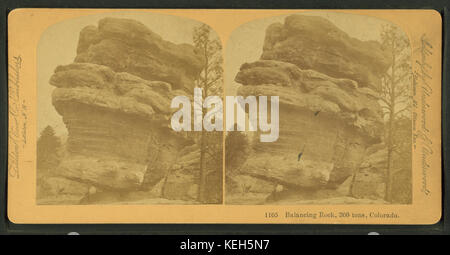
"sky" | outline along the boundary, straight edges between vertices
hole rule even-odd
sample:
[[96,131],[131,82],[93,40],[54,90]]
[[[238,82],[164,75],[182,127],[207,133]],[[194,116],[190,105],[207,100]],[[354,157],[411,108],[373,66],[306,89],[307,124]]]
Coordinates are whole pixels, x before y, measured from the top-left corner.
[[[197,21],[164,14],[131,12],[116,12],[84,16],[52,25],[44,32],[39,43],[37,59],[38,65],[38,96],[38,121],[37,126],[39,134],[48,124],[53,127],[58,135],[66,135],[67,131],[61,117],[54,108],[51,102],[51,94],[54,88],[49,83],[49,79],[58,65],[64,65],[72,63],[76,55],[79,33],[87,25],[97,25],[99,20],[105,17],[118,17],[135,19],[141,22],[154,32],[160,35],[165,40],[175,43],[192,43],[192,32],[194,28],[201,24]],[[266,27],[273,23],[278,22],[284,23],[285,15],[256,20],[242,25],[235,29],[226,42],[224,53],[225,64],[224,69],[225,73],[224,78],[227,95],[234,95],[238,85],[233,80],[243,63],[256,61],[261,57]],[[341,29],[352,37],[365,41],[370,40],[379,40],[380,27],[387,22],[367,16],[351,14],[328,12],[302,12],[303,15],[321,16],[328,19]]]

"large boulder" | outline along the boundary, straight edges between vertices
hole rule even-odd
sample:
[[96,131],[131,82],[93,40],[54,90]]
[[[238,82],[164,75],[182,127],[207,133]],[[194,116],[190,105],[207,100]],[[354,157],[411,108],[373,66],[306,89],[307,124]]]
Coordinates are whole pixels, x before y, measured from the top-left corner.
[[367,150],[364,159],[355,175],[354,182],[351,191],[351,195],[356,198],[384,199],[386,186],[387,160],[387,151],[386,146],[382,143],[371,146]]
[[108,192],[129,191],[134,191],[142,188],[146,175],[164,174],[176,161],[175,155],[183,148],[192,143],[189,139],[171,130],[168,124],[172,111],[170,104],[172,98],[177,95],[187,95],[183,90],[172,90],[172,86],[168,83],[163,81],[149,81],[128,73],[118,73],[107,66],[89,63],[74,63],[64,66],[58,66],[50,80],[50,84],[56,87],[52,95],[52,101],[57,111],[62,117],[68,131],[67,146],[68,155],[62,161],[58,171],[58,175],[67,179],[91,185]]
[[[99,21],[98,26],[87,26],[80,33],[76,57],[74,63],[57,67],[49,83],[55,87],[52,96],[52,102],[57,112],[61,115],[68,132],[66,148],[68,153],[62,160],[56,174],[59,178],[90,187],[95,193],[83,198],[82,203],[119,203],[135,199],[155,202],[171,200],[176,201],[184,200],[192,202],[197,198],[200,169],[200,155],[196,136],[174,131],[170,128],[170,118],[175,110],[170,107],[172,98],[182,95],[192,98],[194,82],[202,70],[205,61],[192,44],[175,44],[165,40],[138,21],[127,19],[105,18]],[[222,164],[221,159],[213,160],[208,156],[207,160],[208,182],[212,180],[213,188],[207,187],[212,195],[208,194],[207,201],[221,202],[222,197],[222,187],[216,183],[221,183],[222,172],[210,169],[213,162]]]
[[169,175],[165,181],[164,186],[162,193],[162,197],[169,199],[195,200],[197,199],[198,190],[198,186],[195,176],[178,171],[170,175]]
[[184,89],[188,91],[192,91],[194,86],[194,79],[201,71],[204,61],[200,52],[197,52],[193,46],[188,44],[175,44],[165,40],[141,23],[137,21],[129,19],[111,18],[104,18],[99,21],[98,26],[87,26],[80,33],[79,40],[75,62],[82,63],[93,63],[107,66],[116,72],[126,72],[137,76],[147,80],[154,80],[168,82],[174,89]]
[[235,174],[230,176],[226,180],[227,189],[226,204],[264,204],[267,200],[274,192],[277,185],[270,181],[263,179],[244,174]]
[[38,179],[37,186],[37,193],[36,197],[37,201],[37,204],[79,204],[89,191],[89,185],[85,183],[80,182],[62,177],[54,176],[46,176]]
[[60,165],[59,174],[68,179],[75,180],[80,180],[84,183],[99,187],[105,190],[133,190],[137,189],[143,180],[146,168],[145,165],[137,163],[133,163],[123,160],[118,160],[114,158],[105,158],[82,156],[75,156],[74,155],[64,160]]
[[285,105],[285,109],[280,109],[280,112],[293,108],[308,111],[315,113],[319,111],[322,114],[328,114],[342,120],[350,126],[366,136],[375,140],[379,140],[383,124],[381,108],[377,101],[379,96],[375,91],[369,88],[360,88],[358,84],[352,80],[341,78],[334,78],[313,70],[303,70],[292,64],[280,61],[270,60],[260,60],[252,63],[246,63],[241,66],[240,70],[235,79],[239,83],[243,85],[238,89],[238,94],[245,96],[256,95],[275,95],[279,96],[281,105]]
[[[199,167],[199,160],[200,154],[198,146],[195,144],[188,146],[183,147],[185,148],[174,150],[166,147],[163,151],[159,145],[155,144],[152,149],[158,151],[153,155],[155,160],[150,160],[147,169],[147,173],[145,177],[144,184],[146,188],[161,185],[161,193],[163,197],[167,193],[169,197],[174,197],[178,194],[183,197],[186,195],[181,192],[177,192],[175,191],[171,193],[171,190],[180,190],[176,186],[183,180],[189,180],[185,185],[186,187],[198,182],[193,182],[194,178],[198,175]],[[178,197],[179,200],[182,197]]]
[[[192,144],[176,151],[170,150],[161,151],[157,156],[157,160],[149,162],[145,179],[143,184],[144,188],[151,188],[152,193],[160,194],[161,197],[174,200],[197,200],[199,188],[200,164],[200,149],[198,144]],[[223,176],[222,168],[221,153],[217,152],[218,155],[213,155],[209,153],[205,153],[206,161],[206,195],[204,203],[220,203],[222,200],[222,174]]]
[[378,88],[380,81],[379,76],[389,68],[390,64],[390,59],[379,43],[374,41],[362,41],[351,37],[328,20],[322,17],[301,15],[289,15],[283,23],[274,23],[267,28],[264,45],[264,49],[261,59],[270,60],[277,60],[292,63],[303,69],[312,69],[336,78],[348,78],[354,80],[362,87]]
[[[50,81],[52,85],[57,87],[53,92],[52,98],[53,104],[65,123],[69,133],[67,143],[69,152],[87,155],[101,155],[112,156],[143,164],[147,162],[147,149],[149,142],[155,139],[161,140],[165,137],[173,137],[169,141],[176,140],[177,135],[169,129],[167,122],[171,113],[170,101],[173,96],[185,93],[178,90],[173,91],[168,83],[160,82],[150,82],[129,74],[121,73],[116,73],[107,67],[99,65],[86,63],[76,63],[65,66],[61,66],[57,68]],[[185,139],[180,138],[182,146]]]
[[[388,69],[390,61],[377,42],[365,42],[352,38],[325,18],[299,15],[291,15],[285,19],[285,24],[276,23],[268,27],[261,59],[252,63],[243,63],[234,81],[241,84],[237,91],[238,96],[279,96],[279,137],[277,141],[269,143],[259,142],[259,135],[253,136],[253,151],[243,165],[236,171],[234,175],[246,175],[268,182],[273,186],[280,185],[291,191],[301,191],[306,194],[313,194],[319,199],[322,193],[349,196],[354,174],[359,172],[359,167],[364,160],[367,148],[381,141],[383,136],[383,116],[377,91],[380,85],[379,76]],[[360,173],[356,176],[357,182],[353,188],[358,194],[359,184],[364,185],[363,177]],[[239,189],[230,189],[231,196],[239,193]],[[241,200],[249,200],[250,196],[241,195]],[[379,193],[381,188],[377,186],[374,192]],[[243,179],[248,184],[255,182]],[[237,198],[233,203],[240,203]],[[361,194],[364,198],[369,196]]]
[[[307,188],[318,188],[331,185],[338,185],[350,176],[358,167],[364,155],[366,147],[380,141],[383,124],[381,116],[381,109],[377,101],[377,94],[369,88],[359,88],[357,83],[351,80],[334,78],[311,70],[302,70],[293,64],[270,60],[261,60],[256,62],[243,65],[235,80],[243,85],[238,90],[238,94],[244,96],[257,95],[278,95],[280,100],[279,119],[280,131],[278,140],[271,143],[261,143],[255,140],[254,151],[242,168],[245,173],[261,177],[266,176],[280,183]],[[302,159],[297,158],[302,152]],[[271,79],[264,78],[269,74]]]

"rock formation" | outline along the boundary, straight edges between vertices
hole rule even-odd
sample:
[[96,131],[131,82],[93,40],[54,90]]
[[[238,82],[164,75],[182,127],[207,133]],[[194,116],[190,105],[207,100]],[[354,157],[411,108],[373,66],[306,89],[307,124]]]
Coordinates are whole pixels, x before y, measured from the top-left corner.
[[238,90],[238,94],[243,96],[254,95],[279,96],[280,106],[280,134],[277,142],[269,143],[254,142],[253,152],[229,184],[227,191],[231,198],[240,197],[244,200],[249,197],[258,197],[252,203],[263,203],[266,198],[275,191],[277,185],[282,185],[285,190],[312,190],[335,189],[358,170],[365,155],[366,148],[381,141],[383,124],[381,108],[377,101],[379,95],[374,91],[379,85],[379,74],[387,70],[389,62],[377,42],[365,42],[352,38],[324,18],[299,15],[291,15],[285,19],[285,24],[273,24],[267,28],[264,47],[261,59],[253,63],[243,63],[235,80],[242,85]]
[[264,49],[261,59],[268,60],[277,60],[294,64],[302,69],[312,69],[336,78],[347,78],[356,81],[360,87],[366,87],[377,88],[380,83],[380,76],[390,65],[390,59],[385,52],[382,51],[380,44],[374,41],[361,41],[351,37],[337,27],[331,22],[324,18],[315,16],[291,15],[286,18],[284,24],[278,23],[273,24],[267,28]]
[[366,155],[360,166],[358,171],[355,175],[354,181],[350,191],[352,196],[356,198],[384,198],[385,192],[385,174],[387,163],[387,152],[386,148],[384,144],[376,144],[366,149]]
[[147,80],[164,81],[171,84],[173,89],[179,89],[184,88],[189,91],[193,89],[194,85],[194,78],[200,73],[204,60],[192,45],[184,44],[177,45],[164,40],[141,23],[133,20],[112,18],[105,18],[100,20],[98,26],[87,26],[81,31],[77,50],[77,56],[74,62],[83,63],[88,62],[107,66],[116,72],[126,72]]
[[68,155],[64,158],[58,169],[58,175],[71,181],[95,187],[96,191],[124,194],[140,190],[151,190],[154,194],[164,181],[164,190],[156,196],[172,199],[195,199],[199,159],[195,152],[194,140],[172,130],[169,125],[172,112],[170,105],[172,98],[178,95],[192,96],[194,79],[201,71],[203,60],[195,51],[193,46],[185,44],[177,45],[164,40],[139,22],[126,19],[106,18],[99,21],[98,27],[92,26],[85,27],[80,34],[76,58],[74,63],[57,67],[49,83],[55,87],[51,100],[57,111],[62,117],[68,131],[67,146]]

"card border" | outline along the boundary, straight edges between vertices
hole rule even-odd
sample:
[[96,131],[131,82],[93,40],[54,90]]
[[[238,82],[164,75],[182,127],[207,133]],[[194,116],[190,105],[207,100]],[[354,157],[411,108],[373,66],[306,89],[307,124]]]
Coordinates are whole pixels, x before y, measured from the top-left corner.
[[0,75],[3,85],[0,90],[1,106],[0,115],[2,119],[0,130],[0,144],[1,148],[0,161],[0,234],[63,234],[74,231],[84,234],[216,234],[261,234],[268,233],[291,234],[309,234],[313,232],[319,234],[366,234],[370,232],[378,232],[382,234],[441,234],[450,233],[449,215],[450,191],[448,146],[450,141],[446,131],[449,130],[449,121],[450,115],[448,100],[449,92],[447,86],[442,86],[442,171],[442,185],[443,195],[441,220],[433,225],[341,225],[319,224],[38,224],[14,224],[7,219],[7,156],[8,138],[7,49],[7,14],[17,8],[131,8],[135,9],[144,8],[156,8],[247,9],[371,9],[383,9],[387,8],[400,9],[433,9],[439,12],[442,17],[443,40],[442,47],[442,84],[449,84],[448,76],[450,72],[448,49],[449,30],[450,20],[447,2],[443,0],[413,1],[393,1],[380,0],[368,2],[363,2],[352,0],[337,4],[333,2],[318,3],[312,0],[297,2],[281,1],[273,2],[265,1],[229,2],[223,3],[217,2],[191,1],[190,6],[178,0],[167,1],[163,3],[155,1],[143,1],[132,3],[121,0],[108,1],[108,7],[99,3],[81,0],[64,3],[53,0],[38,0],[34,1],[3,1],[0,6],[1,14],[0,26],[1,30],[0,39],[0,47],[4,54],[0,54]]

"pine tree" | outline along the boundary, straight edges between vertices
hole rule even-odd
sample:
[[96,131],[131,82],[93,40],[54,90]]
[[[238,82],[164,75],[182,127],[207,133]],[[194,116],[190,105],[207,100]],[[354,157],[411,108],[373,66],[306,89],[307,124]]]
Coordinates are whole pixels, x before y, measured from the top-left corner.
[[61,143],[59,137],[56,136],[54,130],[51,126],[47,126],[41,133],[38,139],[37,144],[37,168],[43,172],[49,173],[52,169],[56,168],[59,163],[59,155],[61,147]]
[[[243,164],[247,158],[250,152],[250,147],[249,142],[247,138],[243,132],[228,132],[226,137],[225,144],[226,151],[225,158],[226,173],[231,175],[233,171],[239,169]],[[237,130],[236,124],[234,130]]]
[[[211,28],[208,25],[204,24],[194,29],[193,37],[194,45],[201,54],[205,60],[203,69],[196,81],[196,87],[201,88],[202,92],[203,101],[207,96],[221,95],[223,74],[221,44],[218,38],[213,36]],[[200,140],[200,172],[199,183],[198,198],[199,202],[205,203],[207,199],[206,193],[208,173],[207,164],[208,136],[203,128],[202,128]],[[202,120],[206,113],[206,109],[202,107]]]
[[403,116],[410,116],[410,105],[411,99],[410,90],[411,70],[410,63],[409,40],[403,32],[397,27],[393,25],[387,25],[383,27],[381,34],[381,41],[383,49],[387,51],[391,58],[391,66],[382,78],[382,82],[380,91],[383,111],[385,116],[386,124],[386,136],[387,158],[385,197],[385,201],[392,202],[392,187],[394,167],[393,168],[394,158],[394,152],[398,151],[398,144],[395,143],[396,129],[396,120]]

